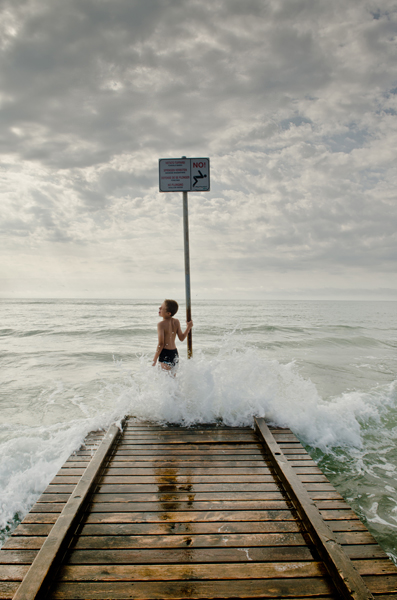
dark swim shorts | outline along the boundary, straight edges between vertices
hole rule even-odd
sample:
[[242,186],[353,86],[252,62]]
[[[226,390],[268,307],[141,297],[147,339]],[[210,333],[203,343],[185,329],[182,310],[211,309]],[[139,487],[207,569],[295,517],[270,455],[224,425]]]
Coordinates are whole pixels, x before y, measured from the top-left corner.
[[164,363],[170,366],[171,367],[173,367],[177,365],[179,361],[179,357],[177,349],[167,349],[163,348],[158,358],[159,362]]

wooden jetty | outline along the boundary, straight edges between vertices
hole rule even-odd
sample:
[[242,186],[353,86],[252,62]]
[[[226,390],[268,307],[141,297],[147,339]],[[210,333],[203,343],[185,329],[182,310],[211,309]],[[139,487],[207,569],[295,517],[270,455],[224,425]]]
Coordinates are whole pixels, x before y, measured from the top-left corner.
[[114,424],[107,433],[92,433],[83,447],[71,456],[0,551],[0,598],[6,600],[65,599],[165,599],[244,598],[335,599],[340,598],[397,600],[397,569],[344,500],[335,490],[290,430],[269,428],[263,419],[255,419],[255,429],[206,426],[198,428],[163,427],[128,419],[121,432]]

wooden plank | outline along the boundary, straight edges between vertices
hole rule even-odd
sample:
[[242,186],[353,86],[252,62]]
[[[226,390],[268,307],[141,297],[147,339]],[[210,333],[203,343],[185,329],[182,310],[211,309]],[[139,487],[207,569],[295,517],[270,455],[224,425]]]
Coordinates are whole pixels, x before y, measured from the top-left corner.
[[250,449],[255,451],[258,447],[258,442],[254,439],[236,440],[232,438],[215,441],[208,438],[203,439],[197,438],[189,440],[182,437],[180,438],[168,438],[160,440],[152,439],[138,439],[124,440],[120,445],[120,450],[139,449],[144,450],[158,448],[164,449],[165,453],[177,449],[186,451],[215,448],[219,450],[226,449],[234,449],[235,453],[240,446],[246,449]]
[[332,500],[326,501],[328,500],[317,500],[312,504],[320,511],[327,509],[341,509],[348,508],[348,504],[344,501]]
[[299,441],[294,434],[287,434],[273,433],[273,436],[277,443],[281,444],[288,443],[300,443]]
[[37,555],[38,551],[34,550],[5,550],[2,548],[0,552],[0,564],[20,564],[31,565],[33,561]]
[[158,535],[115,536],[86,536],[77,538],[74,545],[74,549],[110,549],[153,548],[182,547],[189,548],[212,547],[243,547],[286,546],[303,545],[305,542],[301,533],[283,532],[282,533],[234,534],[235,533],[215,534]]
[[348,532],[335,532],[335,537],[338,543],[342,545],[361,544],[372,544],[377,545],[376,541],[371,534],[367,531],[350,531]]
[[211,428],[205,429],[201,427],[197,429],[181,427],[182,428],[172,430],[171,428],[166,428],[162,430],[155,430],[153,427],[145,431],[134,430],[132,431],[127,428],[123,429],[123,438],[130,437],[147,437],[160,438],[167,437],[171,438],[180,437],[209,437],[215,440],[232,437],[238,439],[241,437],[248,437],[252,438],[256,435],[253,429],[243,429],[233,428],[225,429]]
[[92,550],[73,550],[69,557],[68,564],[98,564],[102,565],[113,564],[149,564],[212,563],[216,562],[224,564],[230,562],[251,562],[281,561],[290,562],[303,560],[308,561],[314,560],[310,551],[306,545],[298,546],[255,547],[247,548],[178,548],[149,549],[105,550],[96,549]]
[[46,523],[51,524],[55,523],[59,515],[55,513],[28,513],[23,520],[21,524],[30,523]]
[[62,568],[59,580],[76,582],[83,581],[101,581],[105,582],[120,581],[135,581],[212,580],[238,580],[282,578],[323,577],[326,573],[322,563],[313,561],[309,562],[291,562],[286,569],[285,563],[278,562],[245,564],[237,563],[226,564],[219,568],[219,564],[159,565],[112,565],[104,567],[93,565],[83,566],[69,565]]
[[20,584],[19,582],[1,582],[0,580],[0,598],[3,600],[12,600],[13,596],[14,596],[15,592]]
[[128,422],[126,424],[125,429],[144,429],[145,427],[150,430],[155,429],[159,429],[163,431],[173,431],[177,433],[181,431],[199,431],[203,430],[216,431],[232,431],[237,430],[254,432],[253,425],[238,426],[236,427],[232,425],[227,425],[223,423],[216,423],[212,422],[206,423],[200,423],[195,425],[187,426],[176,423],[156,424],[151,421],[147,421],[145,422],[134,423]]
[[295,451],[293,452],[298,452],[299,449],[304,451],[302,452],[307,453],[303,446],[300,442],[280,442],[282,441],[278,442],[278,446],[284,451],[284,449],[289,449]]
[[[256,460],[231,460],[225,457],[225,460],[219,460],[214,457],[208,458],[206,457],[202,460],[183,460],[180,456],[176,459],[170,460],[158,457],[154,457],[152,461],[146,456],[145,460],[137,461],[130,460],[122,462],[118,460],[117,453],[114,458],[110,461],[109,469],[129,470],[150,469],[173,469],[178,468],[178,470],[186,468],[190,469],[197,468],[201,469],[206,468],[250,468],[269,468],[261,457]],[[306,466],[303,461],[303,466]]]
[[[308,491],[312,491],[316,490],[321,491],[335,491],[335,488],[330,483],[326,482],[322,483],[308,482],[309,483],[302,482],[304,487]],[[342,497],[339,493],[339,498],[343,499],[342,498]]]
[[371,544],[373,545],[345,545],[343,548],[344,550],[351,560],[358,559],[363,559],[388,558],[386,554],[380,546]]
[[330,528],[334,531],[367,531],[366,527],[361,521],[357,519],[358,520],[338,521],[328,521],[327,523]]
[[[59,502],[64,504],[68,501],[70,497],[72,492],[67,494],[59,493],[50,493],[41,495],[37,502],[42,503],[59,503]],[[73,488],[74,489],[75,485]]]
[[309,465],[315,466],[317,465],[316,461],[313,460],[309,454],[305,455],[295,454],[291,454],[289,455],[285,455],[287,459],[289,464],[292,466],[296,465],[294,464],[300,465],[311,464]]
[[343,500],[339,493],[338,492],[334,492],[317,490],[307,490],[309,495],[311,499],[316,501],[319,500],[323,500],[328,499],[326,500],[336,499]]
[[[246,521],[273,521],[296,520],[296,516],[289,510],[237,511],[210,511],[212,512],[190,510],[186,511],[148,512],[145,515],[145,522],[182,522],[216,521],[223,522]],[[87,516],[86,523],[138,523],[142,522],[142,513],[124,512],[117,512],[111,510],[108,512],[90,512]]]
[[65,468],[64,464],[58,472],[59,474],[76,475],[80,477],[84,472],[86,468],[87,467],[82,466],[74,467],[76,468],[67,467]]
[[229,443],[237,444],[241,443],[248,444],[256,444],[257,442],[253,433],[240,434],[231,432],[220,434],[210,432],[208,433],[187,434],[181,432],[174,435],[161,434],[133,435],[129,436],[124,434],[120,445],[137,444],[150,444],[154,443],[175,445],[176,444],[220,444]]
[[232,451],[214,451],[213,453],[203,452],[184,453],[182,450],[174,450],[171,452],[139,451],[125,454],[125,451],[116,453],[109,463],[112,465],[118,465],[122,467],[124,463],[132,463],[133,460],[138,465],[142,462],[150,462],[150,464],[157,464],[165,461],[171,466],[176,463],[183,462],[188,466],[193,462],[199,465],[205,463],[220,462],[219,467],[225,462],[233,462],[238,461],[242,464],[238,465],[243,467],[246,462],[256,462],[259,464],[268,464],[261,452],[243,452],[236,454],[236,450]]
[[172,453],[176,451],[183,451],[187,454],[197,451],[213,449],[220,452],[223,450],[234,450],[234,453],[238,453],[239,449],[251,450],[254,454],[259,449],[257,439],[247,440],[233,440],[232,438],[222,441],[212,441],[209,439],[200,439],[196,438],[189,440],[180,437],[176,439],[168,438],[163,440],[147,439],[148,440],[138,439],[124,440],[120,445],[120,450],[124,451],[134,449],[145,451],[155,450],[157,448],[163,449],[165,454]]
[[165,425],[154,425],[153,423],[149,423],[145,426],[140,425],[138,426],[133,426],[127,423],[123,428],[124,433],[135,432],[158,432],[169,433],[173,435],[183,432],[187,433],[192,432],[193,434],[198,432],[207,430],[211,432],[243,432],[241,433],[249,432],[253,433],[254,431],[253,427],[245,426],[240,427],[228,426],[225,425],[219,426],[213,423],[208,424],[207,428],[203,423],[196,427],[192,427]]
[[[377,559],[375,560],[354,560],[353,563],[355,567],[361,575],[375,575],[394,574],[396,577],[397,571],[395,564],[389,559]],[[397,594],[397,587],[393,591]]]
[[291,429],[287,427],[283,427],[269,424],[269,430],[273,432],[281,432],[292,433],[292,431]]
[[309,594],[315,597],[324,594],[333,594],[333,585],[326,578],[318,578],[282,579],[233,581],[232,587],[229,581],[176,581],[171,583],[166,587],[162,582],[109,582],[105,587],[102,583],[86,582],[82,583],[62,582],[57,585],[50,597],[55,600],[72,599],[116,599],[133,598],[137,600],[144,600],[171,598],[177,599],[222,598],[230,598],[231,588],[234,597],[257,598],[290,598]]
[[[48,586],[51,579],[59,566],[59,562],[67,548],[68,543],[91,491],[107,457],[113,446],[120,431],[118,427],[112,425],[99,446],[94,458],[88,466],[74,492],[43,544],[28,572],[14,596],[14,600],[32,600],[40,595]],[[36,540],[40,538],[27,538],[27,540]]]
[[[178,443],[178,440],[183,440],[183,443],[209,443],[213,444],[222,443],[233,443],[237,442],[250,443],[256,443],[254,430],[238,432],[232,429],[228,431],[204,430],[198,430],[189,432],[182,429],[172,434],[161,432],[132,433],[124,432],[121,442],[134,442],[135,440],[139,443],[148,441],[158,443]],[[287,439],[284,441],[293,441]],[[295,437],[294,441],[298,441]]]
[[[118,452],[118,454],[130,452],[130,453],[135,455],[135,451],[156,451],[161,454],[176,452],[190,453],[195,451],[198,452],[200,451],[205,452],[212,451],[222,452],[228,450],[233,451],[235,454],[237,449],[245,450],[249,453],[260,449],[259,443],[253,442],[249,444],[244,442],[239,443],[235,442],[220,443],[219,442],[215,444],[202,442],[202,443],[189,444],[185,442],[181,441],[180,444],[169,444],[161,443],[141,444],[135,443],[121,446]],[[81,455],[81,453],[76,453]]]
[[172,483],[156,484],[100,484],[97,489],[97,493],[118,493],[122,492],[129,493],[162,493],[160,494],[183,492],[195,493],[212,492],[259,492],[276,491],[281,489],[280,484],[273,482],[264,483],[225,483],[221,482],[211,483],[179,484],[178,482]]
[[17,530],[13,533],[11,537],[15,537],[15,535],[20,536],[47,536],[50,532],[53,526],[52,524],[42,523],[22,523],[18,525]]
[[[304,459],[303,458],[290,460],[288,457],[288,462],[291,466],[292,467],[315,467],[318,465],[313,461],[315,460],[310,460],[310,457]],[[293,454],[294,457],[297,454]]]
[[206,522],[186,523],[163,523],[165,522],[150,523],[144,522],[132,524],[128,523],[108,523],[94,524],[86,523],[79,533],[80,536],[91,535],[89,536],[122,535],[155,535],[178,534],[241,533],[264,533],[301,532],[301,527],[298,522],[294,521],[276,522],[271,521],[243,522]]
[[397,572],[392,575],[383,575],[382,577],[370,575],[362,576],[366,584],[371,591],[376,594],[385,593],[397,593]]
[[[175,481],[175,477],[171,476],[160,476],[156,478],[156,476],[119,476],[115,477],[106,475],[102,478],[102,483],[107,484],[159,483],[162,484],[171,483]],[[241,483],[245,482],[270,483],[274,481],[273,475],[255,475],[226,475],[222,477],[222,482],[227,483]],[[197,476],[193,475],[187,475],[183,476],[178,476],[178,484],[213,483],[219,481],[219,476],[213,475],[201,475]],[[316,478],[319,476],[307,476],[306,477]],[[319,478],[321,482],[323,480]]]
[[126,501],[122,502],[93,502],[90,506],[91,513],[100,512],[131,512],[139,513],[156,512],[181,511],[194,507],[194,511],[217,511],[247,511],[288,510],[289,504],[284,500],[250,501],[209,501],[197,502],[190,501],[189,506],[186,506],[187,503],[179,503],[174,501],[168,502],[164,501],[147,503],[131,502]]
[[79,451],[75,451],[71,456],[71,457],[84,456],[84,460],[91,460],[91,459],[95,453],[95,451],[81,450],[77,450]]
[[72,493],[75,487],[75,485],[71,484],[57,485],[59,484],[51,484],[47,486],[48,487],[44,490],[43,494],[53,494],[55,493],[70,494]]
[[[176,479],[175,475],[154,475],[148,476],[119,476],[105,475],[102,480],[102,484],[145,484],[143,483],[161,484],[174,483]],[[251,475],[224,475],[221,479],[222,483],[271,483],[275,481],[273,474],[265,475],[261,475],[253,474]],[[181,475],[177,477],[178,484],[217,483],[221,477],[214,475],[198,475],[192,474],[190,475]],[[329,483],[327,479],[323,476],[315,475],[303,475],[301,483]],[[53,479],[54,483],[70,483],[66,477]]]
[[[164,467],[137,468],[133,469],[129,468],[116,468],[111,465],[107,468],[106,473],[107,478],[111,477],[152,476],[159,478],[167,477],[178,478],[185,475],[187,476],[192,475],[196,476],[205,475],[222,475],[220,476],[231,475],[236,476],[241,475],[245,476],[252,475],[270,475],[274,482],[274,477],[271,470],[267,466],[257,467],[226,467],[214,468],[208,467],[204,468],[198,467],[194,468],[190,467]],[[60,472],[57,477],[64,474]]]
[[66,505],[66,503],[56,503],[52,504],[44,503],[37,503],[32,506],[30,513],[57,513],[57,517],[61,513],[63,509]]
[[75,487],[79,482],[81,477],[79,476],[58,476],[58,475],[51,481],[51,485],[53,482],[54,484],[58,483],[67,484],[73,484]]
[[321,470],[316,466],[294,465],[292,461],[289,461],[289,465],[293,468],[294,472],[298,475],[307,474],[323,474]]
[[[123,456],[134,456],[135,460],[137,456],[166,456],[168,461],[172,456],[187,455],[198,457],[203,456],[208,456],[209,453],[214,456],[219,456],[236,455],[237,447],[233,445],[226,447],[209,446],[208,448],[200,447],[195,448],[189,447],[177,448],[167,448],[166,453],[164,448],[160,449],[157,445],[153,445],[153,447],[141,447],[125,449],[118,449],[117,454],[118,461]],[[247,448],[239,446],[238,451],[240,458],[244,455],[257,456],[262,456],[262,447],[259,445],[252,445]]]
[[[100,489],[93,497],[92,502],[112,502],[117,501],[138,502],[165,502],[170,501],[174,502],[197,501],[221,500],[232,501],[261,501],[280,499],[286,499],[282,493],[276,486],[268,490],[254,492],[250,491],[220,491],[198,492],[193,489],[183,490],[183,487],[175,489],[161,489],[156,492],[140,492],[132,491],[134,486],[126,486],[118,485],[119,492],[113,489],[108,493],[107,486]],[[323,493],[329,494],[327,490]],[[121,499],[116,500],[116,497]]]
[[348,520],[352,519],[354,520],[358,520],[357,516],[350,507],[346,506],[346,508],[342,509],[335,510],[329,509],[331,510],[321,510],[320,512],[322,517],[325,521],[334,520]]
[[155,494],[117,493],[106,494],[106,493],[95,494],[93,498],[93,502],[107,503],[116,502],[121,502],[160,503],[158,502],[187,503],[209,501],[224,501],[243,502],[247,501],[254,502],[261,502],[279,500],[284,500],[283,494],[278,491],[270,491],[268,492],[205,492],[201,493],[181,492],[168,492]]
[[11,536],[6,542],[3,546],[2,550],[37,550],[41,549],[44,543],[47,538],[44,536],[31,536],[27,537],[23,536]]
[[[262,492],[208,492],[196,493],[192,491],[188,492],[161,491],[156,494],[133,493],[129,491],[123,492],[122,486],[118,486],[122,490],[118,493],[113,491],[108,494],[102,490],[94,496],[92,501],[101,503],[118,502],[126,502],[130,503],[135,502],[143,503],[152,502],[181,502],[222,501],[231,501],[235,502],[239,501],[260,502],[283,500],[285,495],[278,490]],[[339,498],[339,494],[335,492],[323,491],[315,491],[309,493],[310,497],[318,503],[328,504]],[[65,498],[62,494],[56,495],[48,495],[42,498],[43,504],[48,503],[64,502]],[[254,508],[254,504],[250,504],[245,508]],[[345,506],[344,500],[340,505]]]
[[370,591],[348,557],[339,544],[337,537],[343,535],[335,533],[327,526],[320,513],[308,495],[301,482],[288,464],[280,448],[268,428],[264,419],[254,419],[257,431],[260,436],[278,474],[294,502],[295,507],[316,543],[316,547],[330,574],[342,598],[360,600],[373,598]]
[[22,581],[27,572],[29,565],[0,565],[0,581]]

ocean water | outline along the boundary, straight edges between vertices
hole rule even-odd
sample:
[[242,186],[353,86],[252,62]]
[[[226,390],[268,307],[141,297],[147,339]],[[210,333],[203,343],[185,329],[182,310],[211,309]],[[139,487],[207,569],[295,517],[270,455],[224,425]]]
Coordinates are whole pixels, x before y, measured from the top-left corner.
[[[395,302],[292,301],[197,301],[193,307],[193,360],[186,361],[186,345],[179,343],[181,361],[176,378],[150,367],[156,346],[156,328],[160,301],[48,300],[1,300],[0,352],[2,365],[0,393],[0,543],[4,541],[23,517],[71,452],[77,448],[90,430],[107,427],[127,414],[160,423],[175,422],[189,426],[198,423],[223,422],[229,425],[251,425],[255,416],[264,416],[273,423],[293,430],[341,494],[345,497],[389,555],[397,564],[397,307]],[[178,315],[184,324],[184,308],[182,304]]]

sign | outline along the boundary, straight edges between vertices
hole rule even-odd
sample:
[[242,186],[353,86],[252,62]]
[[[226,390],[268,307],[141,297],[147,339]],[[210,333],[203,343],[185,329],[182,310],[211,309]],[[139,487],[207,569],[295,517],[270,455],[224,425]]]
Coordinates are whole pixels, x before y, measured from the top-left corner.
[[208,158],[182,158],[178,159],[159,159],[159,186],[160,192],[206,191],[210,191],[210,167]]
[[183,158],[185,159],[159,159],[159,183],[160,191],[163,192],[190,191],[191,184],[190,170],[191,172],[190,159]]
[[191,163],[191,191],[209,191],[210,187],[209,158],[194,158],[190,159]]

